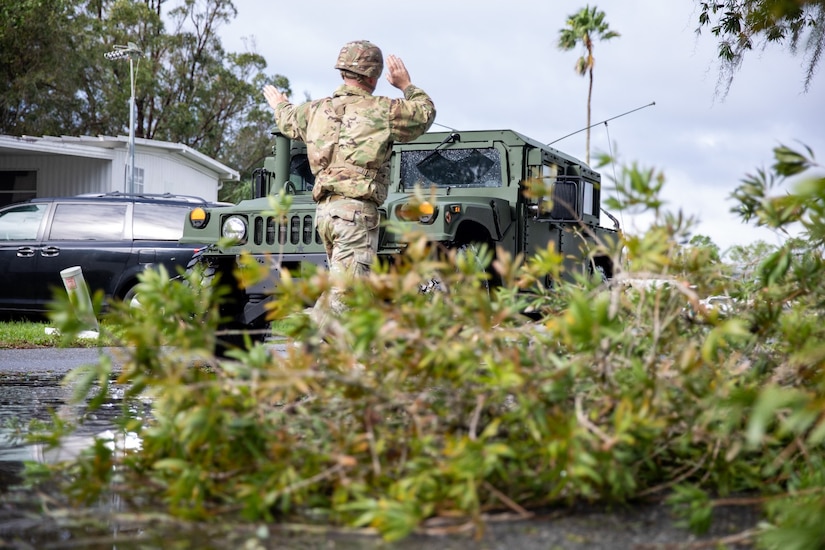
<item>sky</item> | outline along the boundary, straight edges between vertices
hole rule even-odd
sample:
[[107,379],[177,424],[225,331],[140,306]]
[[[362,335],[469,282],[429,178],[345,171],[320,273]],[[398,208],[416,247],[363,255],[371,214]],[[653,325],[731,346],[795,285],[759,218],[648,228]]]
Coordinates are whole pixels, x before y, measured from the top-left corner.
[[[780,144],[811,147],[819,158],[825,157],[825,77],[820,69],[807,93],[803,91],[806,58],[776,47],[749,52],[726,97],[717,94],[719,70],[716,39],[706,29],[699,37],[695,32],[699,14],[696,0],[604,0],[593,4],[606,13],[606,21],[621,37],[595,43],[595,64],[591,124],[618,117],[591,129],[591,165],[599,152],[617,155],[620,164],[601,168],[605,197],[622,164],[660,171],[666,178],[662,194],[666,210],[699,220],[692,233],[708,236],[723,250],[761,240],[781,245],[783,236],[741,221],[730,209],[736,204],[729,197],[744,177],[773,164],[772,148]],[[269,0],[233,0],[239,15],[218,31],[228,52],[257,51],[268,61],[267,73],[288,77],[295,102],[327,96],[342,82],[333,67],[340,47],[349,40],[371,40],[387,54],[401,56],[415,84],[432,96],[438,113],[432,131],[456,130],[511,129],[547,144],[586,127],[587,79],[574,70],[580,50],[562,51],[557,48],[558,35],[568,17],[588,4],[581,0],[420,0],[408,3],[369,0],[277,2]],[[586,131],[555,142],[553,147],[584,160],[586,156]],[[651,217],[630,212],[613,212],[627,232],[642,233]],[[382,77],[375,93],[395,97],[402,95]],[[603,214],[602,225],[613,226]]]

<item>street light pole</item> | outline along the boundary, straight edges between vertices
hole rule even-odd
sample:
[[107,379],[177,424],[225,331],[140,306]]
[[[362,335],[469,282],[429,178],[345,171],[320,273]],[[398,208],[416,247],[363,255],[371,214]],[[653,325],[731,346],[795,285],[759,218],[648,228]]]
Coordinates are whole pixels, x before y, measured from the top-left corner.
[[144,54],[135,43],[129,42],[127,46],[119,45],[115,45],[114,50],[103,55],[109,60],[114,60],[128,58],[130,63],[130,106],[129,129],[129,157],[130,169],[128,187],[128,191],[131,195],[135,193],[135,113],[136,109],[135,102],[135,82],[134,59]]

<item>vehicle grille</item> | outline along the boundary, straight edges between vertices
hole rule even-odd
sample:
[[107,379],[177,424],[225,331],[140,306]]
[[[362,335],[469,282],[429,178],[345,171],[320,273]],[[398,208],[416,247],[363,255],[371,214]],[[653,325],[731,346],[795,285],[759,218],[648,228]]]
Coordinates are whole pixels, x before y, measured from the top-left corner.
[[291,245],[308,245],[314,243],[321,244],[320,236],[315,229],[312,216],[308,215],[301,216],[293,215],[287,219],[283,219],[271,216],[256,216],[253,223],[253,243],[258,246]]

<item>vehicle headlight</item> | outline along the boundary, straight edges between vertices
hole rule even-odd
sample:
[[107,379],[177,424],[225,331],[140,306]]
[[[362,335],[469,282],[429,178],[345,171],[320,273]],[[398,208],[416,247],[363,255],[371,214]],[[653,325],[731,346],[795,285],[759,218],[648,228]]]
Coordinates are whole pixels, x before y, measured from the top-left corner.
[[222,227],[222,235],[225,237],[237,240],[242,241],[246,238],[247,230],[247,225],[245,219],[239,216],[231,216],[224,220]]

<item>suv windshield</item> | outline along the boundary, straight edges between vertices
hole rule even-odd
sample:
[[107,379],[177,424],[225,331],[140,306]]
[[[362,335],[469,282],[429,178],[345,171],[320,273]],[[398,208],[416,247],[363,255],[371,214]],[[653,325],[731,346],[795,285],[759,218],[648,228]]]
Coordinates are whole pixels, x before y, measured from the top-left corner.
[[410,190],[416,185],[427,187],[431,186],[456,188],[489,187],[502,187],[502,172],[499,151],[493,148],[475,149],[450,149],[435,151],[404,151],[401,155],[401,181],[405,190]]

